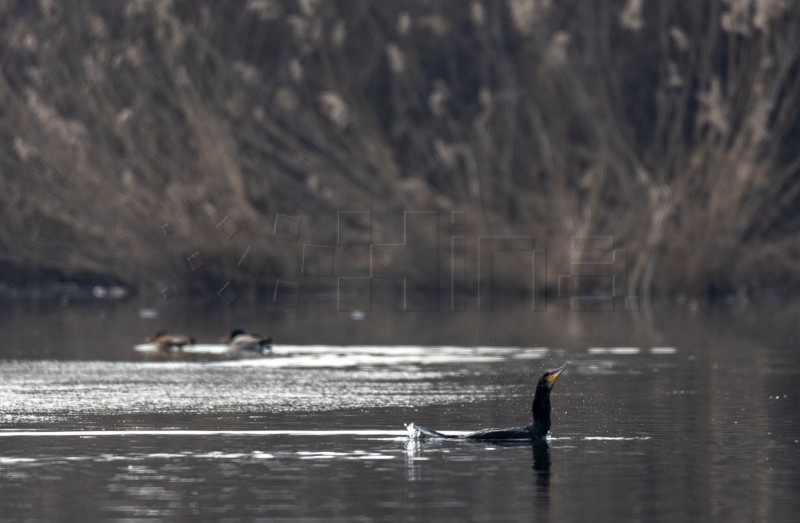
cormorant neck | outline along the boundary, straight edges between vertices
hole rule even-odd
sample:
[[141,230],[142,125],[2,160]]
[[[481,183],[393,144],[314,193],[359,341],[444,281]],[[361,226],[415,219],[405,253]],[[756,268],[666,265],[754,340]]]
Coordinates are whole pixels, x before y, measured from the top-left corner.
[[550,391],[546,386],[541,387],[537,387],[533,400],[532,406],[533,426],[534,432],[539,436],[544,436],[549,432],[551,424],[551,414]]

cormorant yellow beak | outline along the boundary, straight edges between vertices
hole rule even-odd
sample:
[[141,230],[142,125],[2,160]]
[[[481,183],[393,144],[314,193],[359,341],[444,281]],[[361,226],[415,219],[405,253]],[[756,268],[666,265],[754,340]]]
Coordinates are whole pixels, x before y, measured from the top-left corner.
[[568,361],[560,367],[550,372],[550,373],[547,377],[547,382],[548,388],[552,388],[558,378],[563,372],[566,368],[568,364]]

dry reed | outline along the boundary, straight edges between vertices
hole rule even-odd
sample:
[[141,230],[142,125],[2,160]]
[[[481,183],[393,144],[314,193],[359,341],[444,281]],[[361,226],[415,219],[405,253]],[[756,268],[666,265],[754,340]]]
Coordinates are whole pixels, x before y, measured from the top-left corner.
[[[250,0],[240,2],[72,1],[1,4],[0,29],[4,45],[0,88],[2,145],[0,263],[72,274],[102,275],[144,287],[175,281],[206,286],[231,279],[268,287],[268,276],[238,271],[236,261],[253,245],[271,259],[270,276],[297,274],[297,249],[271,237],[276,214],[304,216],[308,243],[334,243],[334,234],[322,224],[342,210],[374,210],[374,237],[405,210],[466,211],[465,236],[526,234],[548,253],[547,288],[589,254],[571,248],[573,237],[610,236],[628,255],[627,293],[646,297],[651,291],[699,293],[786,284],[800,277],[799,179],[800,13],[787,2],[775,0],[708,2],[674,0],[646,9],[640,0],[594,2],[545,0],[397,2]],[[428,230],[414,230],[419,258],[448,252],[449,236]],[[494,283],[509,288],[531,287],[522,263]],[[466,257],[468,287],[476,286],[478,256],[472,243]],[[199,275],[187,268],[186,256],[202,250],[209,262]],[[230,238],[219,235],[216,226],[227,216],[242,229]],[[363,255],[350,261],[364,268],[370,261]],[[175,229],[173,235],[160,234],[163,222]],[[446,272],[447,255],[437,258]]]

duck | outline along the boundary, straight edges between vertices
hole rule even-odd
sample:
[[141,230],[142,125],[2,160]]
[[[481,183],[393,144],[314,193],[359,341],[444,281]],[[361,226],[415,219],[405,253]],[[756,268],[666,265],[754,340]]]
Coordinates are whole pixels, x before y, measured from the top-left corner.
[[420,439],[461,439],[479,441],[525,440],[540,441],[545,439],[551,428],[551,408],[550,395],[554,385],[567,366],[568,362],[555,369],[545,372],[537,382],[532,402],[532,413],[533,423],[527,426],[497,429],[498,428],[490,428],[459,436],[445,434],[412,424],[407,425],[409,433]]
[[238,328],[231,331],[230,335],[221,341],[228,343],[231,349],[241,351],[252,351],[264,354],[270,354],[272,345],[272,338],[265,338],[257,334],[251,333],[247,333],[244,329]]
[[145,340],[153,344],[158,352],[168,352],[171,348],[176,348],[179,350],[188,345],[195,345],[195,339],[184,335],[174,334],[169,334],[164,331],[160,330],[155,333]]

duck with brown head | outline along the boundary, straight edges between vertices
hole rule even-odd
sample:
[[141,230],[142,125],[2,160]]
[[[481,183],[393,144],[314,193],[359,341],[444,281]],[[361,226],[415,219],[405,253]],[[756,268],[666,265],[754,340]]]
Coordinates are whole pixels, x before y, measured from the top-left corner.
[[158,352],[167,352],[174,348],[179,350],[188,345],[194,345],[195,341],[194,338],[182,335],[173,334],[169,334],[162,330],[159,330],[145,340],[153,344]]
[[468,434],[464,436],[452,436],[413,425],[409,425],[409,432],[412,428],[416,437],[421,438],[439,438],[452,439],[459,438],[469,440],[497,441],[506,440],[538,440],[546,437],[551,427],[551,409],[550,394],[555,383],[567,367],[566,363],[556,369],[548,371],[538,380],[532,403],[532,412],[533,422],[530,426],[499,429],[490,428]]

